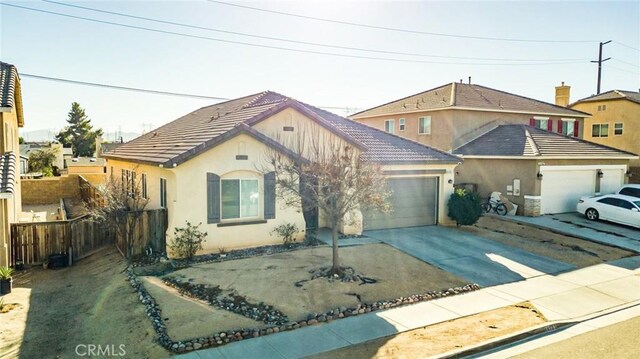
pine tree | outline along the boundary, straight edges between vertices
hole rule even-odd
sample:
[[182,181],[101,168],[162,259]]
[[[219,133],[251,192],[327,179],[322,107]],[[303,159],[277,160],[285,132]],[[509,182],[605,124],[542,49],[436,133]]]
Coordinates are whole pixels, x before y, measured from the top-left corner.
[[74,157],[78,157],[83,156],[88,157],[93,156],[95,149],[95,139],[103,134],[101,129],[94,130],[85,111],[77,102],[73,102],[71,109],[68,114],[67,121],[69,125],[64,128],[56,135],[56,139],[66,147],[71,146]]

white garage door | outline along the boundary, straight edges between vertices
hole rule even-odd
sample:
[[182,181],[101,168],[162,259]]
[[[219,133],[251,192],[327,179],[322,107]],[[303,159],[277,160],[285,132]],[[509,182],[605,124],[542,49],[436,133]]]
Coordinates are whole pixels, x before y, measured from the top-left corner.
[[609,194],[613,193],[621,188],[624,183],[625,170],[620,168],[616,169],[602,169],[603,175],[600,181],[600,194]]
[[573,170],[569,169],[561,170],[549,168],[542,170],[543,176],[541,187],[541,210],[542,214],[547,214],[571,212],[575,211],[576,205],[580,197],[587,196],[595,194],[596,177],[596,169],[584,170],[586,169]]
[[387,180],[388,187],[393,192],[390,201],[393,207],[393,211],[388,214],[382,214],[378,212],[374,212],[364,213],[364,229],[367,230],[421,226],[437,224],[438,184],[438,178],[393,178]]

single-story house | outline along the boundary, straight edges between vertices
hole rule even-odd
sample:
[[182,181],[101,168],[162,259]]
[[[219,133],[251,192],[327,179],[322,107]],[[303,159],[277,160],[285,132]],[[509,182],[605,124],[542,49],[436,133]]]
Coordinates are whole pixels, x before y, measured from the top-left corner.
[[612,193],[627,181],[629,161],[638,158],[636,154],[525,125],[500,125],[466,144],[454,149],[453,153],[464,158],[464,163],[456,169],[456,184],[472,183],[477,185],[478,192],[487,196],[494,191],[500,192],[519,207],[517,213],[532,216],[575,211],[576,203],[581,196]]
[[[195,224],[202,223],[201,229],[209,234],[204,246],[207,251],[281,243],[281,239],[269,234],[277,225],[291,222],[301,229],[307,228],[301,208],[287,206],[277,197],[273,174],[262,171],[266,152],[275,150],[291,156],[290,139],[304,135],[305,131],[319,133],[322,137],[350,144],[360,152],[363,159],[380,164],[394,193],[391,200],[396,210],[389,215],[364,214],[354,225],[342,227],[343,233],[358,233],[368,229],[429,225],[450,223],[446,209],[446,200],[453,191],[453,171],[460,161],[459,157],[350,120],[274,92],[268,91],[201,108],[125,144],[106,154],[108,171],[112,179],[123,179],[127,183],[141,181],[142,195],[149,199],[147,208],[166,208],[168,212],[168,234],[173,233],[173,227],[185,227],[185,220]],[[316,225],[324,226],[321,214]]]

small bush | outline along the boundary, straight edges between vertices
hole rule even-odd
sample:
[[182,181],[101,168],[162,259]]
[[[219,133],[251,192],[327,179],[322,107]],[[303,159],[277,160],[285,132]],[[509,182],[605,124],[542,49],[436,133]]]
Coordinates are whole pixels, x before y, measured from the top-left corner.
[[295,241],[295,235],[299,230],[295,224],[291,223],[286,223],[278,226],[273,229],[270,233],[271,235],[276,234],[282,238],[285,245],[289,245]]
[[182,228],[176,227],[174,230],[174,237],[172,243],[169,244],[169,248],[179,257],[191,260],[197,251],[203,249],[202,245],[208,233],[200,231],[199,227],[201,223],[195,226],[186,220],[186,227]]
[[476,223],[483,213],[480,196],[474,192],[469,192],[464,189],[457,189],[450,197],[448,204],[448,216],[452,219],[456,221],[457,226],[464,225],[472,225]]
[[12,268],[8,267],[0,267],[0,279],[7,280],[12,278],[12,275],[14,271]]

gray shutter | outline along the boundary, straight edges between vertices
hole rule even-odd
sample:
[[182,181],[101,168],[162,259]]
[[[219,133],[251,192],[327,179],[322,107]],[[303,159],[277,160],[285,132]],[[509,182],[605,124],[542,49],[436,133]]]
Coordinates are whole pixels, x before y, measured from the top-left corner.
[[220,222],[220,177],[213,173],[207,173],[207,223],[216,223]]
[[276,192],[275,185],[276,179],[275,172],[271,172],[264,175],[264,219],[274,219],[276,214]]

